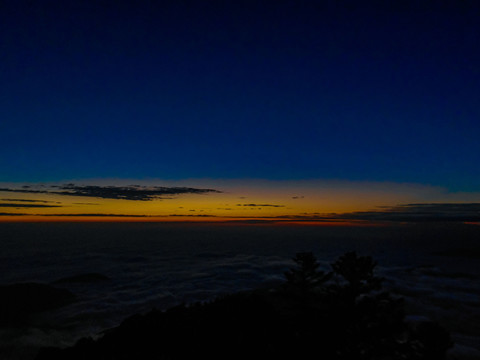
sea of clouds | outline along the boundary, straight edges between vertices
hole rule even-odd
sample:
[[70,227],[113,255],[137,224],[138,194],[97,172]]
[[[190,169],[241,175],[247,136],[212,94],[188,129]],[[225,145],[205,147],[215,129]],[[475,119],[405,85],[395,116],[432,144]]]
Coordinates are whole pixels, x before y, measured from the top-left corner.
[[[409,319],[427,318],[437,321],[452,333],[456,344],[451,356],[480,356],[480,290],[477,285],[480,278],[479,259],[466,250],[475,246],[475,228],[459,237],[458,229],[410,228],[322,228],[318,227],[232,226],[141,224],[1,224],[1,244],[0,283],[41,282],[68,289],[77,296],[77,301],[65,307],[39,314],[28,328],[0,328],[0,340],[9,351],[4,351],[3,358],[30,359],[40,346],[68,346],[83,336],[99,337],[104,330],[116,326],[131,314],[147,312],[153,308],[164,309],[179,304],[210,300],[222,294],[281,283],[284,278],[283,273],[294,264],[291,259],[296,252],[311,251],[316,255],[323,269],[329,272],[331,263],[344,252],[354,250],[363,255],[370,255],[378,261],[377,274],[385,278],[384,286],[406,300]],[[55,283],[59,279],[84,273],[99,273],[109,278],[105,281],[78,283]]]

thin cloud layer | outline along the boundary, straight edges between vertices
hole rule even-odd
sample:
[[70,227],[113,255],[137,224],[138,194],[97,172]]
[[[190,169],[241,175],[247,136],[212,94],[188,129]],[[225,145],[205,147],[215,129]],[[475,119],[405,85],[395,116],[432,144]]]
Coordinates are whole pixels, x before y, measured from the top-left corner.
[[55,193],[60,194],[77,196],[113,199],[133,200],[142,201],[148,201],[157,198],[166,198],[182,194],[202,194],[214,192],[218,194],[219,190],[209,189],[204,189],[184,187],[161,187],[157,186],[153,187],[145,187],[137,185],[121,187],[122,186],[108,186],[104,187],[100,186],[78,186],[71,184],[60,187],[61,191]]
[[14,213],[4,213],[0,212],[0,216],[6,215],[7,216],[29,216],[52,217],[102,217],[139,218],[152,218],[181,217],[201,217],[205,218],[207,217],[212,218],[217,217],[216,215],[202,214],[180,214],[158,215],[129,214],[122,214],[100,213],[73,213],[41,214]]
[[275,219],[289,221],[327,222],[336,221],[346,221],[389,222],[480,222],[480,203],[427,203],[423,204],[405,204],[389,207],[378,207],[383,210],[340,213],[304,213],[292,215],[281,215],[273,217],[258,217],[264,219]]
[[213,217],[217,217],[216,215],[202,214],[170,214],[169,217],[207,217],[211,218]]
[[[373,211],[342,213],[304,213],[292,215],[260,216],[255,219],[243,216],[222,216],[227,222],[236,221],[252,223],[269,222],[275,223],[282,222],[306,222],[327,223],[338,222],[339,224],[345,222],[356,222],[360,223],[369,222],[480,222],[480,203],[428,203],[426,204],[407,204],[390,207],[382,207],[381,210]],[[58,217],[120,217],[143,218],[173,218],[177,217],[218,218],[218,215],[208,214],[179,214],[157,215],[125,214],[99,213],[88,213],[44,214],[8,213],[0,212],[0,216],[23,216]]]
[[151,187],[137,185],[125,186],[103,186],[89,185],[81,186],[73,184],[67,184],[61,186],[53,185],[45,189],[31,189],[31,187],[13,188],[0,188],[0,191],[7,192],[63,195],[68,196],[91,197],[95,198],[127,200],[148,201],[155,199],[166,199],[171,198],[177,195],[188,194],[196,194],[221,193],[221,191],[213,189],[194,188],[188,187],[172,187],[150,186]]
[[128,217],[143,218],[150,217],[149,215],[129,214],[120,214],[88,213],[82,213],[78,214],[49,214],[35,215],[38,216],[59,217]]
[[237,204],[236,206],[254,207],[285,207],[285,205],[266,204]]
[[15,202],[19,202],[36,203],[51,203],[54,201],[40,200],[24,199],[20,199],[2,198],[4,199],[0,199],[0,201]]
[[424,204],[407,204],[390,207],[386,207],[378,211],[360,212],[356,212],[333,215],[332,217],[338,219],[381,221],[421,222],[449,221],[468,222],[475,222],[480,221],[480,203],[426,203]]
[[35,204],[15,203],[0,203],[0,207],[15,208],[50,208],[63,207],[60,205],[53,205],[39,204]]

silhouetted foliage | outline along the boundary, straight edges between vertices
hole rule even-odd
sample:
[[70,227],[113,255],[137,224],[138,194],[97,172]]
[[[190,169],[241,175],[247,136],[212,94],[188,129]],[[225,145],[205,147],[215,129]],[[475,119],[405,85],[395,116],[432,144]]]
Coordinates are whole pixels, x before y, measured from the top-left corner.
[[355,296],[367,293],[373,290],[377,290],[381,288],[382,279],[374,275],[374,269],[377,264],[370,256],[360,256],[359,258],[355,252],[348,252],[343,255],[335,262],[331,265],[335,273],[343,278],[347,282],[345,288],[350,289]]
[[75,346],[65,349],[42,349],[36,360],[74,359],[188,359],[202,357],[213,359],[270,359],[315,357],[338,360],[362,359],[366,360],[401,359],[425,360],[442,359],[452,343],[448,333],[436,323],[421,323],[413,326],[405,321],[403,301],[381,290],[381,279],[375,276],[374,271],[376,264],[370,257],[360,257],[353,253],[347,253],[332,264],[333,272],[329,273],[319,270],[319,264],[312,253],[298,253],[294,259],[296,266],[285,273],[286,283],[277,288],[263,289],[227,295],[210,302],[176,306],[165,311],[153,310],[145,315],[136,315],[127,319],[118,327],[106,332],[100,340],[82,339]]
[[[370,256],[359,256],[354,252],[347,252],[331,265],[335,276],[335,283],[329,285],[330,300],[333,308],[349,317],[355,318],[355,314],[362,311],[359,310],[365,303],[370,302],[370,308],[374,304],[380,304],[380,301],[373,301],[376,296],[374,292],[380,290],[382,279],[374,275],[374,270],[377,265]],[[386,294],[383,294],[382,302],[386,302],[385,298]],[[394,301],[390,299],[389,302]]]
[[421,354],[421,358],[430,360],[439,359],[445,359],[446,351],[453,346],[453,342],[448,332],[438,324],[434,322],[426,321],[420,323],[413,327],[413,332],[417,341],[417,351]]
[[296,295],[303,298],[316,291],[321,290],[321,286],[327,281],[329,280],[332,274],[323,272],[318,270],[319,264],[314,256],[312,252],[305,252],[301,253],[297,253],[295,258],[292,259],[296,263],[297,267],[291,269],[284,274],[286,278],[285,289],[293,295]]

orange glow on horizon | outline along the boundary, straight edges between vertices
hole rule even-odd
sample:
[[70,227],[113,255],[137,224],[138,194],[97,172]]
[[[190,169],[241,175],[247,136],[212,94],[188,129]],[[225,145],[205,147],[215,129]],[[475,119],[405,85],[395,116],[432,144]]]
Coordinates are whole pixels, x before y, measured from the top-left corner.
[[269,219],[247,218],[197,218],[177,217],[173,218],[159,217],[139,217],[91,216],[9,216],[7,217],[0,217],[0,223],[66,223],[70,222],[101,223],[164,223],[179,224],[181,223],[194,224],[231,225],[264,225],[287,226],[323,226],[327,227],[338,226],[360,227],[379,226],[387,226],[390,224],[380,223],[342,220],[340,221],[302,221],[286,219]]
[[[38,191],[33,191],[31,186],[0,184],[0,217],[0,222],[160,222],[217,223],[240,222],[322,226],[372,226],[372,221],[355,221],[347,219],[348,215],[357,212],[373,212],[401,204],[448,202],[480,201],[480,194],[469,194],[463,193],[453,194],[445,193],[443,189],[417,184],[399,184],[383,182],[311,181],[227,180],[198,180],[192,179],[173,182],[166,181],[136,182],[140,193],[149,186],[162,186],[173,189],[179,187],[216,190],[209,193],[182,193],[171,195],[161,195],[137,199],[113,192],[89,195],[64,193],[57,192],[58,186],[37,184]],[[126,182],[122,183],[118,180],[99,180],[96,187],[103,189],[122,189]]]

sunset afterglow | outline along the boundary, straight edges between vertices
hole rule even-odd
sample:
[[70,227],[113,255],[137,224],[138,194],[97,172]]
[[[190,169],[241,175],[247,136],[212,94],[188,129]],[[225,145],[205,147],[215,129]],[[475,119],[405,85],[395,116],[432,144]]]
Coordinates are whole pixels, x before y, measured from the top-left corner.
[[[398,207],[410,204],[433,204],[450,203],[453,213],[458,213],[458,206],[480,198],[480,194],[449,193],[444,188],[409,184],[333,181],[303,181],[229,180],[193,180],[176,182],[156,180],[133,185],[114,180],[108,185],[106,180],[101,181],[102,185],[49,184],[11,185],[6,184],[0,188],[1,221],[153,221],[172,222],[184,221],[205,222],[252,221],[306,223],[341,223],[355,220],[371,223],[396,219],[374,218],[383,214],[398,214]],[[473,215],[467,212],[464,216]]]

